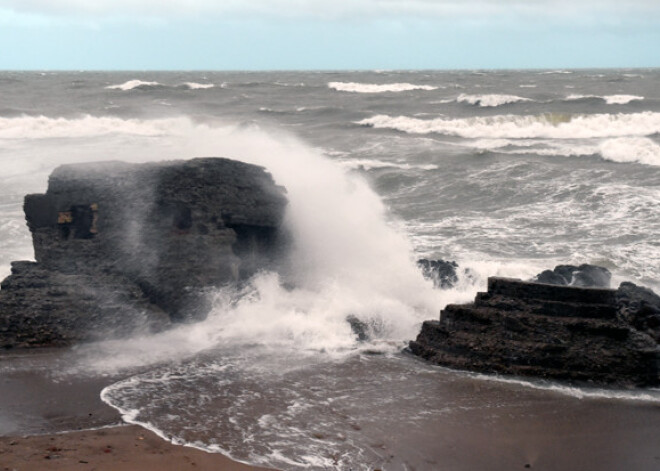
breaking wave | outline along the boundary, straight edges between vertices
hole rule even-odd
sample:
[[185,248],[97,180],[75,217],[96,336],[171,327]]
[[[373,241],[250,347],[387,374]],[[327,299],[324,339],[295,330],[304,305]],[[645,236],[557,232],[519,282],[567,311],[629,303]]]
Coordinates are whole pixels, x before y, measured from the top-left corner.
[[201,83],[191,82],[187,82],[182,85],[186,87],[191,90],[204,89],[214,88],[215,86],[214,84],[210,83]]
[[352,159],[348,160],[343,160],[339,161],[339,164],[346,168],[358,170],[358,169],[367,170],[389,168],[394,168],[404,170],[433,170],[438,169],[438,166],[434,164],[413,164],[401,162],[389,162],[380,160],[364,159]]
[[496,94],[476,95],[462,94],[457,97],[456,101],[459,103],[466,103],[472,105],[483,107],[495,107],[513,103],[534,101],[531,99],[513,95]]
[[141,89],[159,87],[163,87],[159,82],[151,81],[145,81],[134,79],[121,84],[107,86],[106,89],[115,89],[125,91],[132,90],[137,88]]
[[168,118],[148,120],[132,119],[124,119],[112,117],[95,117],[88,114],[82,117],[70,119],[61,117],[55,118],[43,116],[24,116],[12,118],[0,118],[0,147],[3,140],[19,140],[57,138],[75,138],[101,136],[111,134],[121,134],[141,136],[160,136],[168,133],[173,125],[181,122],[181,118]]
[[597,99],[605,101],[606,104],[611,105],[622,105],[630,103],[634,101],[640,101],[644,100],[644,96],[626,95],[608,95],[604,96],[571,94],[566,99],[566,101],[574,101],[590,99]]
[[376,128],[391,129],[411,134],[437,134],[467,138],[512,139],[531,139],[536,138],[565,139],[649,136],[660,132],[660,112],[642,112],[630,114],[562,114],[550,113],[538,115],[502,115],[453,119],[439,118],[427,120],[402,116],[377,115],[357,122],[357,124]]
[[606,160],[623,163],[637,163],[654,166],[660,166],[660,145],[651,139],[644,137],[621,137],[602,140],[589,144],[564,140],[543,141],[539,140],[482,139],[467,143],[468,147],[484,150],[495,151],[499,153],[524,155],[531,154],[546,156],[573,157],[598,156]]
[[327,87],[340,91],[358,93],[374,93],[395,92],[399,92],[415,90],[424,90],[428,91],[437,89],[438,87],[426,85],[418,85],[407,83],[377,84],[369,84],[349,82],[329,82]]

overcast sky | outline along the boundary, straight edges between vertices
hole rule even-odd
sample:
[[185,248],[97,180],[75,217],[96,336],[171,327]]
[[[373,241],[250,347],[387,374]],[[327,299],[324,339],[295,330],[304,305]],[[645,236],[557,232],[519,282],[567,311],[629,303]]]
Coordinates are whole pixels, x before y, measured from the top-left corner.
[[581,67],[660,67],[660,0],[250,0],[0,0],[0,69],[201,69],[205,70],[340,69],[576,68]]

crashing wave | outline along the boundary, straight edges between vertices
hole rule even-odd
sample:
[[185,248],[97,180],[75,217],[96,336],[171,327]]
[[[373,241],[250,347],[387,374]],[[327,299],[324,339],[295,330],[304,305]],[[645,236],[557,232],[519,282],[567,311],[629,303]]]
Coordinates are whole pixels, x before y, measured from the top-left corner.
[[130,119],[124,119],[112,117],[97,117],[86,115],[80,118],[73,119],[61,118],[54,118],[43,116],[24,116],[13,118],[0,118],[0,143],[6,139],[23,139],[72,138],[90,137],[114,134],[122,134],[144,136],[159,136],[167,134],[171,128],[184,120],[175,118],[167,118],[150,120]]
[[607,114],[577,115],[549,113],[540,115],[502,115],[453,119],[442,118],[430,119],[421,119],[404,116],[377,115],[357,122],[357,124],[376,128],[391,129],[411,134],[427,134],[431,133],[468,138],[515,139],[549,138],[560,139],[601,138],[616,137],[649,136],[660,132],[660,113],[650,111],[632,114]]
[[112,85],[105,87],[107,89],[116,89],[126,91],[138,88],[146,88],[163,86],[159,82],[151,81],[145,81],[134,79],[135,80],[130,80],[122,84]]
[[389,168],[394,168],[404,170],[434,170],[438,168],[438,166],[434,164],[414,164],[395,162],[389,162],[380,160],[364,159],[353,159],[340,161],[338,163],[343,167],[354,170],[367,170]]
[[203,89],[207,89],[214,88],[215,85],[211,83],[204,83],[188,82],[184,82],[183,86],[191,90]]
[[644,100],[644,96],[626,95],[610,95],[602,96],[594,95],[590,95],[570,94],[566,99],[566,101],[573,101],[591,99],[599,99],[605,101],[609,105],[620,105],[627,104],[633,101],[639,101]]
[[518,96],[512,95],[497,94],[475,95],[462,94],[457,97],[456,101],[459,103],[466,103],[472,105],[483,107],[495,107],[513,103],[533,101],[530,99]]
[[395,92],[399,92],[415,90],[424,90],[428,91],[437,89],[437,87],[426,85],[418,85],[407,83],[377,84],[369,84],[349,82],[329,82],[327,87],[340,91],[358,93],[374,93]]

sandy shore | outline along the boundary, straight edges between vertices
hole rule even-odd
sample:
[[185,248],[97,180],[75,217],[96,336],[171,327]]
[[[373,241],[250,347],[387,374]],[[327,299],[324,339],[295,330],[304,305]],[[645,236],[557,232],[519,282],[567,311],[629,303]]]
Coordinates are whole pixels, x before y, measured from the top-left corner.
[[70,470],[85,471],[177,471],[184,470],[243,471],[262,469],[235,462],[219,454],[208,453],[188,447],[172,445],[154,434],[137,426],[118,426],[110,428],[46,435],[24,437],[0,437],[0,471],[66,471]]

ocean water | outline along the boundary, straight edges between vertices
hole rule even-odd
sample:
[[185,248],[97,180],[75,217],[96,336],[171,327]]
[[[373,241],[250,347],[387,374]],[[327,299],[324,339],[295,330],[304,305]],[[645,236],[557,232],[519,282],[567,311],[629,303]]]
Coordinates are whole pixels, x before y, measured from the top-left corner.
[[[650,411],[658,416],[659,391],[620,391],[572,388],[565,385],[492,378],[435,368],[400,352],[426,319],[436,318],[445,303],[469,301],[493,275],[527,278],[561,263],[592,263],[609,267],[616,283],[626,279],[660,291],[660,69],[636,70],[391,72],[0,72],[0,277],[9,274],[9,262],[34,257],[22,210],[23,195],[46,190],[48,173],[62,163],[109,160],[148,161],[218,155],[263,165],[288,192],[290,203],[286,222],[295,237],[290,273],[260,273],[242,290],[219,287],[208,320],[149,337],[101,342],[73,349],[57,375],[116,375],[125,378],[105,389],[102,397],[129,421],[146,426],[172,441],[230,455],[238,460],[282,469],[409,470],[467,469],[451,457],[455,439],[447,430],[472,434],[469,424],[488,423],[501,432],[521,433],[513,424],[536,422],[542,408],[552,438],[576,432],[575,422],[555,419],[563,411],[590,418],[584,436],[605,417],[630,417]],[[439,291],[424,280],[413,262],[424,257],[458,261],[460,280],[454,289]],[[369,324],[373,340],[359,343],[344,319],[353,314]],[[623,448],[618,455],[602,455],[602,470],[634,459]],[[538,459],[538,448],[529,432],[519,460]],[[640,442],[655,450],[660,444],[655,438]],[[491,437],[490,446],[507,444]]]

